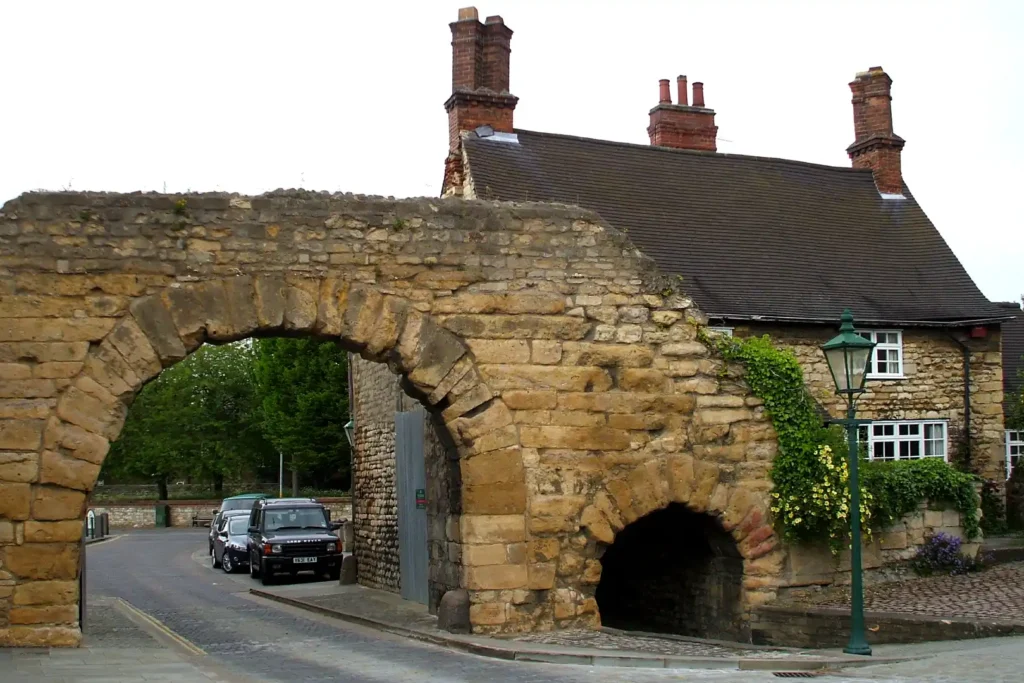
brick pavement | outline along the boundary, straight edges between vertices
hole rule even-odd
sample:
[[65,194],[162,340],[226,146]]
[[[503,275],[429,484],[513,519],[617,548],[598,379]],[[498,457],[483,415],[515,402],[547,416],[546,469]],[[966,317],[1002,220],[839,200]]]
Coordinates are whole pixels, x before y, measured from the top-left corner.
[[[965,575],[920,577],[912,576],[903,580],[865,586],[865,608],[869,611],[900,613],[956,618],[1018,622],[1024,622],[1024,561],[993,566],[983,571]],[[849,587],[833,587],[814,593],[806,593],[789,601],[795,604],[820,606],[844,607],[849,605]]]

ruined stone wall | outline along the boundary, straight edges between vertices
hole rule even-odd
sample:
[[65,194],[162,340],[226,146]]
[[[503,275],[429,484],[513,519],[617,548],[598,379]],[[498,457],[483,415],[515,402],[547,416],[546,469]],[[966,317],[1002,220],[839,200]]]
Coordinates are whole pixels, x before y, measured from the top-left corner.
[[[904,379],[868,380],[866,393],[858,400],[858,417],[866,419],[891,420],[909,420],[943,418],[949,421],[949,454],[955,454],[964,431],[964,386],[962,348],[943,330],[906,327],[903,331]],[[987,338],[965,340],[970,349],[972,466],[980,476],[1002,482],[1005,478],[1005,455],[1002,406],[1003,392],[999,329],[991,328]],[[834,384],[819,346],[836,334],[835,328],[827,326],[787,326],[745,325],[735,327],[734,335],[743,336],[767,334],[780,345],[793,351],[804,369],[805,380],[813,396],[835,417],[841,417],[845,409],[845,401],[835,394]]]
[[458,524],[445,534],[460,559],[459,586],[469,591],[474,632],[508,632],[599,624],[594,591],[601,575],[600,554],[625,525],[674,502],[717,520],[743,558],[743,614],[777,594],[781,548],[768,515],[766,474],[776,450],[775,433],[736,369],[713,357],[695,335],[705,317],[628,242],[593,214],[567,207],[431,199],[401,201],[284,191],[268,196],[34,193],[5,204],[0,215],[0,624],[0,644],[72,645],[79,642],[75,604],[81,519],[110,442],[119,435],[130,400],[144,383],[206,341],[221,342],[253,335],[313,335],[335,339],[367,360],[386,363],[443,427],[457,452]]
[[395,412],[400,409],[403,393],[398,384],[398,377],[383,364],[355,359],[350,364],[353,387],[353,413],[355,425],[355,450],[353,460],[354,503],[353,508],[354,536],[354,553],[357,558],[357,572],[359,583],[369,587],[398,592],[400,588],[398,534],[398,516],[395,477]]

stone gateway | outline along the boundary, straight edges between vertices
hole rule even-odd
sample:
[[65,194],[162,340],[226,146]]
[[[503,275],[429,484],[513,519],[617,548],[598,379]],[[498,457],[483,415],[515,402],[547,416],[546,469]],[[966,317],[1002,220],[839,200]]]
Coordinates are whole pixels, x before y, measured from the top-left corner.
[[735,367],[727,367],[696,340],[703,317],[673,279],[662,278],[626,238],[586,211],[553,205],[507,204],[451,199],[398,201],[280,190],[265,196],[33,193],[8,202],[0,213],[0,589],[0,644],[73,647],[81,640],[77,621],[79,542],[86,504],[111,441],[117,438],[132,398],[146,381],[205,342],[217,343],[260,335],[313,335],[330,338],[400,376],[402,389],[428,410],[452,453],[451,466],[430,467],[448,501],[432,508],[432,545],[445,551],[431,571],[438,590],[466,590],[472,627],[476,633],[524,631],[599,624],[597,588],[602,581],[602,555],[631,524],[663,509],[696,521],[680,531],[712,554],[687,568],[735,566],[735,580],[716,589],[729,605],[704,605],[697,613],[704,622],[723,616],[718,631],[742,634],[751,609],[774,598],[784,557],[769,520],[766,474],[776,450],[775,433]]

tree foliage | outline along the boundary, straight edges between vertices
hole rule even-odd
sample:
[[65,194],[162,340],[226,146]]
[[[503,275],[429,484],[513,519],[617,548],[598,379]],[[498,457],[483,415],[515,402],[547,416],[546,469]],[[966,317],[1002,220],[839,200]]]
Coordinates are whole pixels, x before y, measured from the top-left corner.
[[279,452],[293,469],[312,482],[340,487],[348,484],[348,449],[342,426],[348,420],[346,354],[335,342],[309,339],[245,340],[221,346],[205,345],[184,360],[162,372],[139,393],[132,406],[119,439],[113,443],[102,473],[106,479],[144,481],[158,484],[160,498],[167,497],[166,484],[177,479],[210,482],[218,492],[225,481],[246,478],[277,480]]
[[255,341],[255,376],[261,403],[264,435],[292,465],[292,471],[314,472],[326,469],[347,476],[349,469],[348,445],[343,428],[348,419],[347,354],[335,341],[306,338],[272,338]]

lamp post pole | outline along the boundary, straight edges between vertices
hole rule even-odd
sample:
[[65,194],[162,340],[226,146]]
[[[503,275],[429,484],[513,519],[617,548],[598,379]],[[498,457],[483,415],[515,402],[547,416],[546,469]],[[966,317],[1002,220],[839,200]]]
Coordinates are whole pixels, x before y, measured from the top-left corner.
[[279,498],[283,498],[283,451],[279,451]]
[[842,312],[839,334],[821,346],[836,386],[837,393],[844,396],[847,402],[847,414],[845,419],[830,421],[846,426],[848,441],[848,461],[850,494],[851,578],[851,596],[850,639],[843,651],[848,654],[871,655],[871,650],[866,640],[864,618],[859,476],[859,450],[857,442],[857,431],[860,425],[870,422],[856,419],[856,397],[865,391],[865,383],[871,367],[871,360],[875,344],[856,332],[852,312],[848,308]]
[[849,395],[846,425],[848,440],[849,479],[851,506],[851,611],[850,625],[851,629],[849,642],[844,649],[844,653],[858,655],[871,655],[872,651],[866,640],[865,629],[863,594],[859,472],[859,450],[857,442],[857,432],[860,421],[855,419],[855,398]]

